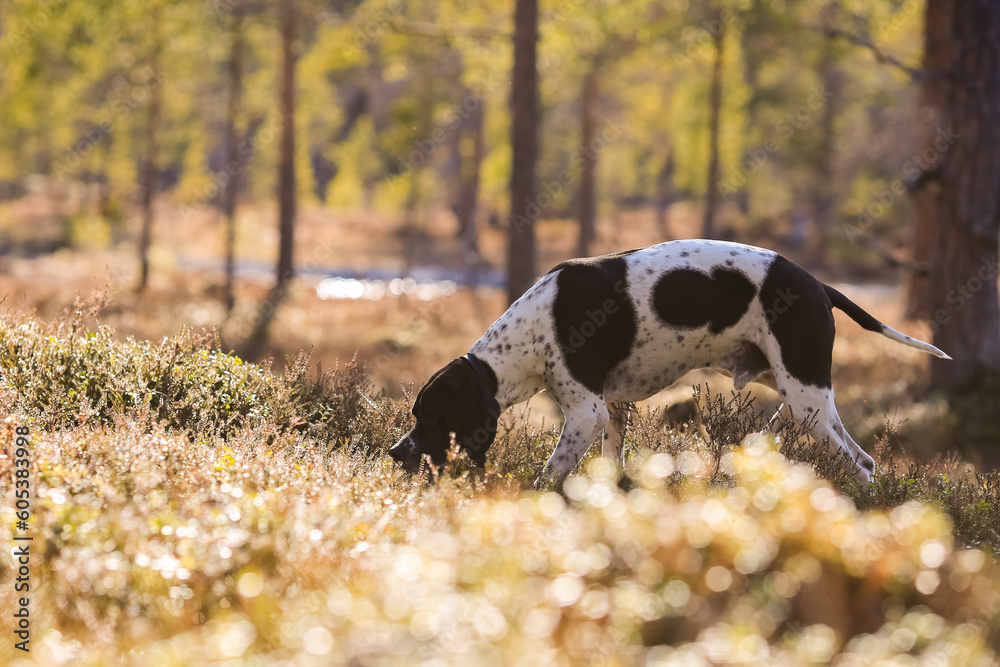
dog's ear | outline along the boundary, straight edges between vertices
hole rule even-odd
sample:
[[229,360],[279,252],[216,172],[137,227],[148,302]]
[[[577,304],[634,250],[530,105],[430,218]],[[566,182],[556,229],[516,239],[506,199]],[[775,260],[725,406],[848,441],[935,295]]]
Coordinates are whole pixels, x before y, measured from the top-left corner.
[[460,392],[459,397],[462,413],[464,437],[462,443],[471,459],[481,466],[485,465],[486,453],[495,440],[500,414],[500,405],[488,387],[478,379],[475,384],[478,390]]
[[457,388],[453,386],[454,382],[451,378],[455,368],[461,365],[457,359],[450,362],[433,374],[424,384],[418,392],[411,408],[411,414],[416,416],[420,408],[422,400],[427,391],[438,384],[442,386],[451,387],[453,391],[457,391]]

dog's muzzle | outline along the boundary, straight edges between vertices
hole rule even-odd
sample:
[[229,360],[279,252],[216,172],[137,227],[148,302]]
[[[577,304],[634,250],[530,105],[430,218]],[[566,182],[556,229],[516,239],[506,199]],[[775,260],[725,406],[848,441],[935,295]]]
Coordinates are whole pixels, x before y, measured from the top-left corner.
[[421,454],[409,434],[402,438],[399,442],[389,449],[389,455],[396,461],[402,464],[404,468],[407,472],[413,473],[417,472],[420,466]]

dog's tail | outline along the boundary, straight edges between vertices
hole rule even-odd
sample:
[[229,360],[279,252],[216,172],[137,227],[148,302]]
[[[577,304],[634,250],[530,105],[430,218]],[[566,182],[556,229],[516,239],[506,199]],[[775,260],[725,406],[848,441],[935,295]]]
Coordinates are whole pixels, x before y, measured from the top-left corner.
[[824,285],[827,294],[833,306],[843,311],[861,326],[867,330],[879,333],[890,339],[913,348],[923,351],[943,359],[951,359],[951,357],[933,345],[910,337],[882,323],[875,318],[834,288]]

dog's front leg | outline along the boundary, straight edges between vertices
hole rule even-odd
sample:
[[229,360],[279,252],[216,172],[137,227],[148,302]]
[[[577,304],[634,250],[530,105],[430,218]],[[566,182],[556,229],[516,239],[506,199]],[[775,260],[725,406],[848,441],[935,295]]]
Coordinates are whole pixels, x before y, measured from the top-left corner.
[[551,482],[557,489],[561,489],[563,481],[575,468],[590,447],[598,438],[609,421],[609,413],[602,397],[597,398],[565,410],[565,420],[559,440],[551,456],[540,475],[535,482],[535,488],[542,488]]
[[634,407],[634,403],[614,403],[608,405],[610,418],[604,433],[604,437],[602,445],[602,455],[612,461],[616,462],[620,472],[624,463],[624,456],[625,442],[631,411]]

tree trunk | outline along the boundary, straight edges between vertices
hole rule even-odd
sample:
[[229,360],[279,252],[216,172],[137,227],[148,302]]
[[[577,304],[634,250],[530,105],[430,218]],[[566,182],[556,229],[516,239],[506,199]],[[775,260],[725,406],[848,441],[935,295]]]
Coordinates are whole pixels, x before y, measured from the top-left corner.
[[955,358],[951,361],[932,358],[931,371],[933,386],[953,395],[972,389],[991,376],[1000,376],[1000,296],[997,285],[1000,232],[1000,39],[1000,4],[988,1],[932,0],[927,1],[923,91],[926,105],[935,112],[921,160],[932,165],[917,181],[915,193],[917,208],[915,257],[927,267],[927,275],[914,275],[909,282],[908,314],[930,317],[934,344]]
[[[410,162],[409,186],[403,207],[403,224],[402,228],[403,254],[402,276],[408,276],[412,274],[417,261],[422,240],[419,232],[421,207],[421,175],[437,146],[431,142],[431,148],[420,148],[422,160]],[[434,128],[433,110],[435,101],[433,93],[431,64],[427,61],[422,61],[416,81],[418,108],[416,117],[415,136],[418,140],[417,146],[425,145],[422,138],[430,137]]]
[[405,162],[405,168],[402,173],[407,175],[407,192],[403,204],[403,218],[400,232],[403,265],[400,277],[411,276],[421,254],[426,250],[428,238],[421,224],[426,222],[426,207],[422,207],[422,173],[431,163],[440,142],[432,138],[435,128],[434,108],[438,101],[435,93],[434,78],[438,72],[438,65],[428,51],[422,51],[411,58],[410,65],[414,72],[412,83],[415,90],[416,111],[413,123],[415,152],[410,153]]
[[580,98],[580,116],[581,122],[580,149],[583,160],[580,177],[579,225],[577,251],[577,257],[589,257],[591,244],[595,238],[596,206],[596,181],[597,155],[592,149],[596,131],[596,106],[599,93],[598,88],[598,66],[594,63],[584,76]]
[[[668,240],[670,236],[668,213],[669,207],[673,204],[675,199],[674,178],[675,164],[673,138],[670,134],[664,133],[662,140],[656,140],[657,152],[663,154],[662,162],[657,173],[656,190],[654,203],[655,213],[655,225],[662,240]],[[672,108],[672,87],[669,83],[664,86],[661,105],[663,109],[668,110]]]
[[280,147],[279,176],[279,255],[275,290],[283,292],[286,284],[294,275],[293,253],[294,241],[294,225],[296,209],[295,138],[295,83],[297,24],[297,13],[294,0],[283,0],[281,15],[281,33],[283,57],[280,97],[283,123]]
[[149,252],[153,221],[153,205],[158,178],[157,161],[157,138],[160,121],[162,102],[162,88],[160,72],[160,62],[162,45],[160,41],[160,15],[159,6],[155,4],[151,7],[152,31],[152,49],[150,57],[150,67],[153,79],[150,83],[150,96],[145,134],[145,150],[141,170],[141,186],[140,203],[142,211],[142,220],[139,243],[140,276],[136,289],[139,293],[144,292],[148,284],[149,274]]
[[295,0],[282,0],[280,10],[280,29],[282,49],[282,65],[280,87],[280,98],[282,125],[279,149],[278,181],[279,225],[279,254],[276,271],[276,281],[266,300],[258,307],[256,323],[239,354],[251,361],[259,360],[263,354],[269,338],[270,325],[274,319],[279,307],[287,297],[288,284],[294,276],[293,250],[294,244],[294,226],[296,202],[295,153],[295,72],[297,56],[297,27],[298,15]]
[[749,223],[751,218],[749,176],[743,172],[743,166],[750,157],[751,142],[759,125],[759,110],[765,93],[760,81],[760,72],[763,65],[772,55],[771,50],[763,45],[759,37],[773,29],[763,0],[752,0],[750,7],[742,13],[743,26],[739,32],[743,65],[743,81],[748,94],[743,110],[742,145],[740,168],[742,184],[736,188],[727,189],[725,201],[734,201],[743,218],[744,224]]
[[540,212],[536,202],[536,181],[538,106],[538,80],[536,62],[538,31],[538,0],[515,0],[514,60],[512,76],[511,103],[512,116],[511,127],[512,156],[510,222],[508,234],[507,297],[510,304],[519,297],[534,283],[536,272],[535,222]]
[[[462,253],[467,264],[478,261],[478,237],[477,220],[478,198],[480,184],[481,164],[485,155],[484,128],[485,100],[479,100],[478,106],[471,111],[464,125],[468,125],[472,135],[472,154],[468,156],[462,155],[461,160],[459,192],[453,209],[458,223],[458,235],[461,241]],[[458,142],[461,146],[461,137]]]
[[223,209],[226,227],[225,284],[224,300],[227,313],[231,313],[235,304],[234,289],[235,242],[236,232],[235,212],[237,195],[243,166],[239,161],[236,125],[242,90],[242,69],[243,47],[242,13],[240,7],[236,7],[233,12],[230,32],[232,41],[229,60],[228,77],[229,97],[228,101],[225,143],[226,157],[226,173],[228,178],[223,195]]
[[720,175],[719,152],[719,130],[722,100],[722,72],[725,25],[717,11],[711,24],[719,28],[713,31],[713,41],[715,52],[710,93],[710,118],[709,122],[710,148],[706,198],[702,232],[703,238],[714,238],[716,234],[715,223]]
[[[819,157],[818,181],[812,189],[811,213],[814,225],[813,233],[809,241],[811,260],[817,264],[824,264],[826,257],[826,244],[834,220],[836,208],[836,193],[834,183],[834,163],[836,144],[836,131],[835,124],[842,87],[843,77],[837,62],[837,43],[833,36],[827,35],[824,39],[820,68],[824,92],[827,96],[821,119],[818,151]],[[832,27],[837,24],[838,4],[836,0],[825,6],[823,12],[826,24]]]
[[401,275],[405,277],[411,275],[416,264],[418,237],[417,229],[418,223],[417,217],[420,198],[420,168],[413,168],[411,178],[403,206],[403,213],[404,217],[402,230],[403,248],[403,265]]
[[660,235],[665,240],[670,238],[670,234],[667,211],[674,201],[673,177],[675,166],[672,144],[670,145],[666,156],[657,176],[656,225]]

